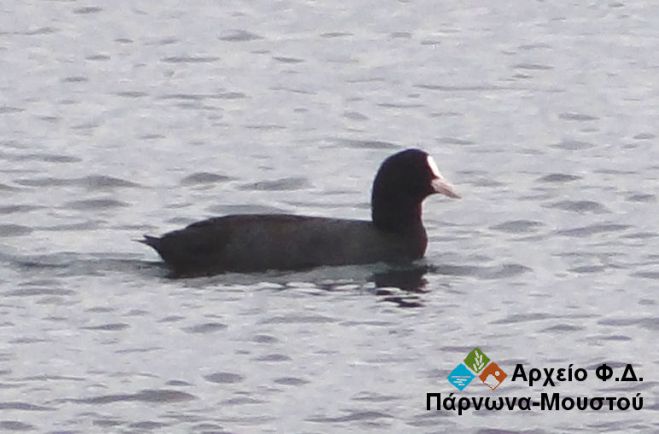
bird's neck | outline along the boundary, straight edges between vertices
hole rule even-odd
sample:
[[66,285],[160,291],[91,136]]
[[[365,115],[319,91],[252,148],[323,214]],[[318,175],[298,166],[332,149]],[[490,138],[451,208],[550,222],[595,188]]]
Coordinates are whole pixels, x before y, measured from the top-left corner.
[[389,196],[375,193],[372,198],[372,219],[375,226],[384,232],[401,233],[417,232],[419,228],[423,228],[421,214],[422,216],[422,205],[419,199],[402,196]]

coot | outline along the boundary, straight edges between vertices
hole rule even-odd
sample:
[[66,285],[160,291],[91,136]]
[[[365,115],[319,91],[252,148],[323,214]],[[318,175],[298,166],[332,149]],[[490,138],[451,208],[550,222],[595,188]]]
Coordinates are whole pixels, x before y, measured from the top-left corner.
[[354,220],[281,214],[232,215],[207,219],[157,237],[145,235],[141,242],[154,248],[177,277],[215,274],[225,272],[253,272],[269,270],[294,270],[314,267],[383,262],[409,262],[423,257],[427,246],[427,238],[421,217],[423,199],[436,192],[452,198],[459,198],[452,185],[443,178],[431,156],[422,150],[408,149],[392,155],[383,162],[374,180],[371,199],[372,221]]

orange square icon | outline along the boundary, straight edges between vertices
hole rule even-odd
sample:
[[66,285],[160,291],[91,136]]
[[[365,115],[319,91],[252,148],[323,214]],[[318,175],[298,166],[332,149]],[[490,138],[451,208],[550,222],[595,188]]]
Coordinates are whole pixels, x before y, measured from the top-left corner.
[[493,390],[497,388],[505,379],[507,375],[495,362],[492,362],[480,373],[479,377],[483,383],[485,383],[489,388]]

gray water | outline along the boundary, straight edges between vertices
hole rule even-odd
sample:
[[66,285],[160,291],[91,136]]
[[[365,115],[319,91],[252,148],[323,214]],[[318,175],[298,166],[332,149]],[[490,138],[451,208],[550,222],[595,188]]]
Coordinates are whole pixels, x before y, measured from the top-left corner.
[[[659,222],[658,215],[659,6],[649,1],[562,2],[420,1],[380,2],[229,1],[89,2],[75,1],[3,1],[0,33],[0,428],[10,431],[63,432],[393,432],[659,432],[659,357],[658,342]],[[411,145],[429,151],[463,196],[459,202],[431,196],[423,209],[430,242],[426,258],[408,270],[381,265],[317,269],[302,273],[236,274],[172,281],[152,250],[132,241],[144,233],[159,234],[205,217],[240,212],[280,212],[368,219],[370,183],[382,159]],[[644,410],[531,411],[426,411],[426,392],[472,396],[537,396],[542,391],[570,396],[644,396]],[[447,374],[477,345],[510,376],[494,393],[479,383],[459,393],[447,382]],[[529,368],[587,367],[589,380],[533,389],[509,379],[518,362]],[[617,368],[631,362],[645,381],[627,383],[601,382],[591,372],[604,361]]]

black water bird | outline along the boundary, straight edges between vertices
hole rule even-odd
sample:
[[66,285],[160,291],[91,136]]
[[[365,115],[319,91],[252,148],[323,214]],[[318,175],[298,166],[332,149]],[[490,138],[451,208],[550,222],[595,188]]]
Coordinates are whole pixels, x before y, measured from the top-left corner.
[[419,149],[408,149],[392,155],[382,163],[374,180],[371,199],[372,221],[316,217],[285,214],[247,214],[216,217],[194,223],[182,229],[167,233],[160,237],[146,236],[141,242],[154,248],[177,277],[218,274],[224,272],[254,272],[270,270],[296,270],[320,266],[329,266],[383,262],[395,263],[410,262],[423,257],[427,246],[427,236],[422,221],[422,202],[430,195],[437,193],[453,198],[460,198],[453,186],[443,178],[431,156]]

